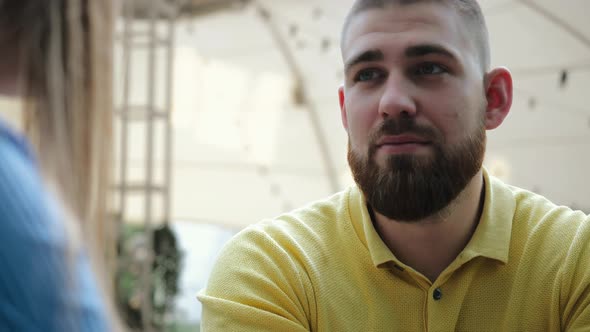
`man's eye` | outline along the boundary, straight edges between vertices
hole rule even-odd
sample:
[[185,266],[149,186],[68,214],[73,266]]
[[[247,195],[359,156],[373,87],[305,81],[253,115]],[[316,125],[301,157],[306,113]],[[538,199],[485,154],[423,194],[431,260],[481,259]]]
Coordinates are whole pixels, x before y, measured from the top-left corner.
[[433,63],[426,63],[417,67],[415,71],[415,74],[420,75],[436,75],[441,74],[447,72],[447,71],[443,66]]
[[365,69],[367,70],[363,70],[358,73],[355,79],[356,82],[361,82],[372,81],[377,79],[381,77],[381,72],[375,69]]

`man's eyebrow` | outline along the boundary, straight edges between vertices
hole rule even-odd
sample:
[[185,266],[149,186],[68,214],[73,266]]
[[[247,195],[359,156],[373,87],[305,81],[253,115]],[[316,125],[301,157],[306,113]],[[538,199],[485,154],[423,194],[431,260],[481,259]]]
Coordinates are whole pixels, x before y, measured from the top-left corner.
[[438,45],[432,44],[425,44],[419,45],[412,46],[406,49],[404,53],[406,57],[418,57],[425,56],[431,54],[436,54],[440,55],[456,60],[455,54],[443,47]]
[[360,54],[355,56],[345,64],[345,72],[349,72],[350,68],[360,63],[366,62],[381,61],[385,59],[384,55],[382,51],[375,49],[371,49],[373,50],[368,50]]
[[[404,51],[404,56],[411,58],[424,56],[432,54],[438,54],[449,58],[453,60],[458,60],[455,54],[442,46],[434,44],[422,44],[409,47]],[[382,51],[375,49],[370,49],[354,57],[345,64],[345,72],[349,72],[350,68],[360,63],[378,61],[383,61],[385,57]]]

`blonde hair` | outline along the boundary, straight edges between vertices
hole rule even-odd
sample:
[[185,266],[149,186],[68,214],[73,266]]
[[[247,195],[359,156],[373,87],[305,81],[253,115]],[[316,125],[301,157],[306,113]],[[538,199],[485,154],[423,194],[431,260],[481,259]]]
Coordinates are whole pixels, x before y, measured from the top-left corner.
[[[94,257],[95,270],[104,274],[103,282],[112,277],[115,252],[114,228],[108,214],[108,194],[110,185],[112,130],[112,67],[113,5],[110,0],[0,0],[0,40],[15,50],[18,58],[20,86],[24,99],[24,128],[36,151],[43,174],[58,193],[66,209],[74,216],[65,222],[73,248],[80,238],[77,230],[82,230],[82,236]],[[98,243],[103,247],[100,251],[96,250]]]

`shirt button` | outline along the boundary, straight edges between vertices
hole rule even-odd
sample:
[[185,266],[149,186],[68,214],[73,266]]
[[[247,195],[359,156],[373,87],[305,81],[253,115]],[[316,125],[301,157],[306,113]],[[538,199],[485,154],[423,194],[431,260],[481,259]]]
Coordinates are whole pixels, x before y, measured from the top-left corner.
[[440,300],[442,297],[442,292],[440,288],[436,288],[433,292],[433,299],[436,301]]

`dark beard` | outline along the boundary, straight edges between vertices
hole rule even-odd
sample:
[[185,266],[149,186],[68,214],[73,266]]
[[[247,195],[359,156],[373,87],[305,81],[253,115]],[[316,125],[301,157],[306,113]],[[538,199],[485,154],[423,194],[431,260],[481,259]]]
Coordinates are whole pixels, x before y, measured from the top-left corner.
[[[381,127],[369,139],[368,160],[352,151],[349,140],[348,149],[348,160],[354,179],[365,196],[367,202],[374,211],[392,220],[408,222],[417,221],[433,215],[449,205],[454,200],[481,168],[485,152],[486,140],[483,118],[475,132],[458,144],[448,147],[444,147],[444,141],[437,132],[429,128],[416,125],[413,118],[402,118],[398,121],[391,119],[385,121]],[[398,135],[403,133],[413,133],[429,139],[434,152],[433,156],[417,156],[406,154],[388,156],[384,168],[380,168],[375,159],[377,140],[384,135]]]

